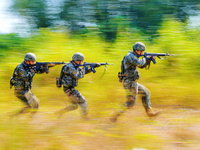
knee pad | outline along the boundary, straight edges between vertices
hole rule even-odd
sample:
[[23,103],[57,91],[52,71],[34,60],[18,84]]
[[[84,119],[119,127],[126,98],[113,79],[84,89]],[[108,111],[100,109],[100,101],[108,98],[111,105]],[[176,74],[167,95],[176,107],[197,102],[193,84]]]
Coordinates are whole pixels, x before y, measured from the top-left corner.
[[127,100],[123,105],[129,108],[134,106],[135,104],[135,100],[136,100],[134,96],[127,96]]
[[86,115],[87,113],[87,102],[85,101],[84,103],[80,103],[79,105],[81,108],[81,115]]
[[39,100],[33,93],[29,91],[30,92],[25,93],[25,96],[28,102],[28,103],[32,108],[37,109],[39,108]]

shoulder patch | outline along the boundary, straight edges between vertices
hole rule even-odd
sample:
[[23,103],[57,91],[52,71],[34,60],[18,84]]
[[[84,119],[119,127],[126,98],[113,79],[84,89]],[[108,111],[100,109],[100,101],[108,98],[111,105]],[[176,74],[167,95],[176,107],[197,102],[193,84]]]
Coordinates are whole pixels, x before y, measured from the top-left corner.
[[23,71],[20,71],[21,75],[25,75],[25,71],[21,70]]
[[73,74],[76,74],[76,70],[73,70]]

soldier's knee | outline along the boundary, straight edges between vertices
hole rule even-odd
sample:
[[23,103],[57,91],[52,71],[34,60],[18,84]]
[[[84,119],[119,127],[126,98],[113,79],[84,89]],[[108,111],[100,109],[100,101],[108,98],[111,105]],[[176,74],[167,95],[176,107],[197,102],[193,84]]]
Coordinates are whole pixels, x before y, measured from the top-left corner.
[[128,95],[126,96],[127,100],[128,101],[135,101],[136,99],[136,95]]
[[26,100],[27,98],[28,104],[32,107],[30,108],[37,109],[39,108],[39,100],[33,93],[29,91],[30,92],[26,92],[25,94]]
[[70,106],[74,109],[77,109],[78,107],[78,105],[77,104],[73,104]]
[[83,107],[81,108],[86,108],[87,106],[87,101],[85,100],[81,100],[83,101],[79,102],[79,106]]
[[66,112],[67,111],[71,111],[74,110],[78,108],[78,105],[76,104],[72,104],[65,107]]
[[134,100],[130,100],[125,102],[123,105],[128,108],[130,108],[134,106],[135,104],[135,98]]
[[149,90],[145,90],[143,94],[145,97],[150,97],[151,94]]

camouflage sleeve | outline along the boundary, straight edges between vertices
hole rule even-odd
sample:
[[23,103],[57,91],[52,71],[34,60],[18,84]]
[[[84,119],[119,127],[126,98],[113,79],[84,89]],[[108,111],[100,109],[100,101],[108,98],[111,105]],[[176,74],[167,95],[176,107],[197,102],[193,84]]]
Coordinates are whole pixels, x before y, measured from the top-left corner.
[[143,68],[147,65],[147,61],[146,58],[140,58],[142,59],[138,59],[137,62],[137,67],[142,68]]
[[68,74],[69,75],[76,79],[80,79],[84,77],[85,71],[85,69],[81,69],[80,67],[76,69],[77,68],[66,66],[63,70],[64,74]]
[[147,58],[142,58],[146,60],[144,61],[147,62],[143,65],[138,68],[143,68],[149,65],[150,65],[151,59]]
[[140,60],[137,56],[133,55],[131,56],[130,54],[129,56],[125,58],[125,62],[129,63],[134,66],[141,68],[145,67],[147,64],[146,58],[141,58]]

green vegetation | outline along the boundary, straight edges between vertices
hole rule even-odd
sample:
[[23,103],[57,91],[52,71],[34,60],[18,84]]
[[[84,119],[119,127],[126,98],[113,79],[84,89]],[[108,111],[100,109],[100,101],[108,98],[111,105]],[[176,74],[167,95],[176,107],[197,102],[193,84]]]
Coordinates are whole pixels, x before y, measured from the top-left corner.
[[[46,149],[51,150],[56,149],[83,150],[94,149],[98,150],[102,149],[109,150],[130,150],[136,148],[142,148],[150,150],[161,149],[181,149],[181,147],[192,149],[199,147],[199,133],[198,129],[200,125],[199,112],[200,100],[199,77],[200,62],[199,54],[200,50],[199,45],[200,31],[186,28],[184,23],[173,20],[166,20],[162,24],[158,31],[161,36],[154,38],[152,42],[148,37],[135,28],[125,29],[124,24],[118,27],[116,39],[114,43],[106,42],[99,37],[96,32],[89,32],[83,36],[78,37],[74,37],[62,32],[54,32],[50,29],[40,29],[38,34],[27,38],[21,38],[14,35],[0,35],[0,66],[0,98],[1,111],[0,116],[0,149],[10,150],[33,149],[42,150]],[[72,56],[76,52],[82,52],[86,58],[85,62],[103,62],[114,63],[114,66],[107,66],[107,70],[103,77],[99,80],[104,71],[103,66],[96,69],[97,73],[86,75],[84,79],[81,79],[77,88],[87,99],[90,120],[86,121],[81,118],[78,110],[69,113],[58,119],[54,116],[54,112],[59,109],[64,107],[67,97],[62,90],[57,88],[55,84],[55,79],[59,74],[62,66],[58,66],[51,68],[49,74],[34,75],[33,86],[32,92],[41,100],[39,112],[32,119],[28,115],[24,115],[14,118],[10,118],[9,113],[22,107],[21,102],[14,96],[13,89],[9,89],[9,81],[14,69],[23,59],[25,53],[32,52],[36,54],[38,62],[43,61],[70,61]],[[146,116],[139,96],[135,106],[124,114],[115,125],[108,120],[108,117],[112,111],[125,101],[125,93],[121,83],[118,82],[117,74],[120,70],[120,64],[123,57],[132,47],[135,41],[140,41],[145,43],[148,52],[171,53],[177,55],[173,57],[168,57],[163,60],[158,59],[155,65],[151,64],[150,70],[140,70],[141,76],[139,82],[145,85],[151,92],[152,96],[152,106],[155,110],[160,109],[164,111],[158,118],[150,119]],[[89,83],[88,80],[96,83]]]

